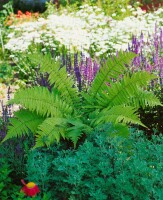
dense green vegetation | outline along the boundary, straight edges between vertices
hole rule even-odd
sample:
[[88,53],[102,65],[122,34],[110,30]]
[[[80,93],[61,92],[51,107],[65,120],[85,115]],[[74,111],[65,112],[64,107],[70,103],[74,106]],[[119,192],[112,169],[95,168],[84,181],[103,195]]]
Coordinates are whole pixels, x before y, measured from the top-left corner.
[[[135,1],[100,1],[58,1],[46,3],[46,12],[38,13],[13,7],[13,0],[5,5],[0,13],[0,81],[1,85],[0,98],[8,102],[2,104],[0,123],[0,200],[21,200],[25,199],[46,200],[127,200],[137,199],[142,200],[161,200],[163,195],[163,164],[162,160],[163,150],[163,125],[162,121],[163,111],[163,9],[153,4],[155,9],[150,7],[152,2],[146,2],[150,6],[145,8],[145,1],[141,1],[142,5]],[[10,97],[13,85],[19,86],[18,90]],[[39,190],[35,191],[38,185]]]

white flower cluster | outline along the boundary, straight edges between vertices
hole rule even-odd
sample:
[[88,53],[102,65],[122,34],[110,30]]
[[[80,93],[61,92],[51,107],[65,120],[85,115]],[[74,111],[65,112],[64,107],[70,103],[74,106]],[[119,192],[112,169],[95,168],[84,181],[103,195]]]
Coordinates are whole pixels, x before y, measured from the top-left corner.
[[105,16],[101,9],[95,6],[93,7],[87,5],[83,5],[79,11],[70,13],[63,12],[60,14],[58,13],[48,16],[47,19],[41,18],[34,22],[26,22],[20,25],[15,26],[11,26],[11,34],[8,35],[9,39],[7,44],[4,47],[12,52],[19,51],[23,51],[27,50],[29,46],[32,42],[36,43],[40,43],[49,48],[56,49],[56,45],[55,41],[59,42],[61,46],[63,45],[72,51],[75,50],[87,52],[91,48],[95,52],[96,56],[98,56],[110,51],[110,52],[122,49],[122,50],[126,50],[133,34],[139,35],[143,31],[145,38],[150,33],[154,32],[154,28],[156,23],[158,24],[162,22],[162,18],[159,17],[163,14],[163,8],[159,8],[156,12],[152,13],[146,13],[139,8],[136,10],[131,7],[131,6],[127,8],[132,10],[133,15],[125,18],[122,20],[116,20],[111,17]]

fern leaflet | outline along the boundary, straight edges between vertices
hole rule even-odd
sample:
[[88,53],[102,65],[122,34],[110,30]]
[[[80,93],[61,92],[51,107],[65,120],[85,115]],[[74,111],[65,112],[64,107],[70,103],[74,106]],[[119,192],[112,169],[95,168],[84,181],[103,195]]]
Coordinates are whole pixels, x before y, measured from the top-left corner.
[[64,113],[64,115],[68,114],[72,114],[73,108],[66,103],[66,102],[59,99],[59,96],[56,95],[52,93],[50,93],[48,89],[44,87],[32,87],[34,88],[30,88],[22,90],[21,90],[15,94],[14,99],[10,100],[9,103],[10,104],[17,103],[15,104],[20,104],[31,111],[35,111],[40,115],[45,116],[62,117]]
[[14,115],[15,117],[10,119],[10,125],[8,127],[8,131],[6,136],[2,142],[3,142],[11,138],[16,137],[20,137],[24,134],[29,134],[29,129],[35,135],[38,125],[40,125],[44,120],[45,119],[39,116],[35,113],[33,111],[33,113],[27,110],[21,110],[14,113]]
[[119,123],[126,124],[130,124],[130,123],[134,124],[138,124],[145,127],[145,126],[140,120],[137,114],[136,113],[136,109],[134,107],[130,106],[118,105],[119,106],[114,106],[110,109],[106,109],[102,110],[99,114],[97,114],[95,119],[93,119],[91,124],[94,126],[96,126],[103,123],[110,122],[114,124]]
[[106,88],[108,87],[106,83],[111,83],[109,82],[113,79],[117,79],[119,75],[124,74],[124,72],[126,69],[125,64],[129,64],[131,61],[135,56],[135,54],[130,52],[131,53],[119,53],[119,55],[118,57],[114,56],[114,58],[109,58],[104,66],[102,66],[97,74],[89,91],[89,93],[92,97],[93,98],[97,96],[97,94],[102,92],[108,89]]

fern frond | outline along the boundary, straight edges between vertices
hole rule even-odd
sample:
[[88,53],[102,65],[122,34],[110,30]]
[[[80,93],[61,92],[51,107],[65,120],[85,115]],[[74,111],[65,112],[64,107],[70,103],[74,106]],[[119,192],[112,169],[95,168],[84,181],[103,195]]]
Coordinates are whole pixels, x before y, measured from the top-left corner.
[[38,128],[37,134],[36,137],[37,137],[36,142],[35,148],[38,147],[45,146],[43,145],[49,146],[53,143],[55,142],[59,142],[61,137],[64,139],[71,140],[73,143],[75,148],[77,142],[82,135],[88,131],[92,130],[90,127],[82,123],[82,121],[78,119],[74,118],[47,118]]
[[83,123],[80,119],[74,118],[68,118],[67,121],[69,125],[69,127],[67,129],[66,138],[71,140],[73,143],[75,148],[77,143],[77,142],[81,136],[85,133],[86,134],[90,133],[92,130],[93,129],[89,126]]
[[33,112],[34,111],[38,112],[36,113],[43,116],[62,117],[62,116],[67,114],[71,114],[73,110],[71,106],[70,106],[65,102],[59,99],[59,97],[53,93],[50,93],[48,89],[44,87],[35,87],[31,88],[25,89],[19,91],[15,94],[14,99],[10,100],[9,103],[10,104],[16,103],[21,105]]
[[109,136],[109,138],[112,137],[120,136],[121,137],[128,137],[130,132],[129,133],[129,129],[128,126],[120,123],[115,124],[111,123],[107,123],[100,125],[96,127],[94,131],[98,133],[99,134],[104,134]]
[[125,105],[131,105],[138,109],[138,108],[142,107],[144,110],[144,108],[149,106],[150,107],[159,106],[157,105],[162,106],[163,106],[163,103],[162,105],[158,97],[156,96],[151,92],[145,91],[142,89],[142,90],[140,89],[137,93],[136,92],[134,97],[131,97],[131,98],[128,104]]
[[[141,89],[142,88],[147,87],[148,83],[153,79],[157,77],[145,71],[142,71],[140,72],[135,73],[131,76],[128,74],[125,75],[121,81],[114,83],[110,84],[110,87],[108,87],[105,93],[101,94],[101,96],[97,97],[98,105],[102,108],[110,107],[123,104],[124,105],[130,105],[132,101],[132,106],[139,108],[140,106],[144,107],[148,105],[160,105],[160,103],[158,99],[150,92],[147,93],[146,91]],[[147,98],[147,97],[150,97],[149,102]],[[153,100],[151,99],[153,96]]]
[[106,83],[110,83],[112,79],[117,79],[119,75],[124,74],[124,71],[126,71],[126,69],[125,65],[130,63],[135,56],[135,54],[131,52],[129,53],[119,53],[118,57],[114,56],[114,58],[109,58],[106,63],[100,69],[95,78],[89,91],[89,93],[94,99],[97,95],[97,94],[102,92],[106,90],[107,90],[108,87]]
[[114,124],[118,123],[127,124],[137,124],[145,127],[145,126],[140,120],[137,113],[135,112],[137,111],[134,107],[130,106],[118,105],[119,106],[114,106],[110,109],[106,109],[102,110],[99,114],[97,114],[95,119],[93,119],[91,124],[94,126],[105,123],[110,122]]
[[37,129],[39,124],[40,125],[44,120],[44,118],[39,116],[35,113],[33,113],[27,110],[21,110],[14,113],[14,117],[10,119],[10,123],[8,127],[8,131],[6,136],[2,142],[3,142],[11,138],[16,137],[20,137],[25,134],[28,135],[29,133],[29,129],[34,135]]
[[38,128],[37,134],[36,137],[36,144],[34,148],[40,147],[46,145],[46,146],[50,146],[51,144],[55,142],[59,142],[61,135],[64,139],[65,137],[65,135],[67,123],[66,119],[62,118],[47,118]]
[[[78,91],[77,87],[74,87],[74,82],[71,76],[68,76],[68,74],[66,70],[66,67],[60,67],[60,62],[58,61],[54,61],[49,54],[43,55],[38,53],[37,57],[35,58],[34,56],[30,56],[30,60],[34,62],[35,64],[40,65],[40,72],[44,72],[42,73],[48,72],[49,74],[49,81],[52,86],[54,83],[54,87],[58,89],[60,93],[62,98],[67,101],[68,104],[76,106],[80,101],[80,99],[78,95]],[[37,60],[38,59],[40,60]]]

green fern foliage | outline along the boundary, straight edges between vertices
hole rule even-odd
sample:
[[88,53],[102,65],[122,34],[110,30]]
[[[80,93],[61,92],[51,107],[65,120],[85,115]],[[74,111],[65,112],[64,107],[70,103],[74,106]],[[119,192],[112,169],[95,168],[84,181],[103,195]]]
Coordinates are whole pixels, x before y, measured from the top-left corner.
[[130,98],[130,103],[129,101],[128,105],[134,105],[135,108],[139,109],[141,106],[144,110],[144,108],[149,107],[154,107],[160,105],[158,106],[163,106],[158,98],[151,92],[145,91],[141,89],[134,95],[134,96]]
[[10,100],[9,103],[9,104],[13,104],[13,103],[22,105],[23,106],[31,111],[31,112],[36,111],[37,113],[38,114],[44,116],[61,117],[64,115],[68,114],[72,114],[73,109],[71,108],[73,107],[69,106],[67,102],[61,100],[59,96],[54,94],[53,91],[51,94],[48,89],[44,87],[34,87],[32,88],[24,89],[19,91],[15,94],[14,99]]
[[120,136],[124,138],[128,138],[129,136],[129,132],[130,134],[129,128],[125,125],[121,123],[114,124],[112,123],[106,123],[101,125],[100,125],[95,128],[94,130],[96,133],[96,131],[102,134],[105,132],[105,134],[106,134],[110,137],[108,138],[112,137],[115,137]]
[[74,146],[76,146],[78,139],[82,136],[85,131],[92,131],[91,127],[90,127],[83,123],[80,119],[74,118],[47,118],[43,123],[39,125],[37,133],[36,144],[35,148],[36,147],[40,147],[45,145],[48,146],[49,146],[56,141],[57,142],[59,142],[61,138],[65,139],[70,140],[73,142]]
[[80,98],[78,96],[78,91],[71,76],[68,76],[67,72],[65,67],[60,68],[60,62],[52,59],[50,54],[43,55],[40,53],[38,53],[38,54],[34,56],[35,55],[28,57],[32,60],[30,61],[36,64],[34,65],[39,65],[40,69],[40,72],[44,73],[47,72],[49,73],[49,81],[52,86],[54,83],[54,87],[57,88],[60,93],[62,98],[67,101],[68,104],[72,105],[76,105],[80,102]]
[[138,109],[141,107],[162,105],[152,92],[146,90],[148,83],[156,77],[146,72],[139,72],[132,74],[128,74],[126,65],[129,65],[135,54],[130,52],[131,53],[119,53],[118,57],[109,58],[106,63],[101,67],[88,91],[84,91],[80,92],[75,86],[76,85],[74,81],[67,73],[65,67],[60,68],[60,63],[52,59],[50,55],[35,54],[29,56],[31,63],[40,66],[40,71],[43,73],[47,72],[49,75],[49,82],[53,88],[51,92],[46,87],[34,87],[18,91],[15,95],[13,99],[9,101],[9,104],[18,104],[25,108],[15,113],[15,117],[11,119],[8,129],[8,133],[4,140],[14,137],[21,136],[24,134],[28,134],[29,130],[35,134],[36,140],[36,147],[49,146],[54,142],[58,143],[61,139],[66,140],[71,140],[75,147],[79,139],[84,135],[89,133],[98,126],[108,123],[112,123],[116,130],[112,135],[128,136],[128,130],[127,126],[133,124],[144,126],[139,119]]
[[20,137],[25,134],[29,135],[29,131],[33,133],[34,134],[36,134],[36,131],[38,127],[44,120],[44,118],[38,115],[34,112],[31,112],[27,110],[21,110],[14,113],[14,118],[11,118],[10,121],[10,125],[8,127],[8,132],[6,136],[2,142],[3,142],[11,138],[16,137]]
[[81,137],[84,133],[88,133],[87,134],[91,132],[92,131],[92,127],[91,126],[84,123],[83,122],[81,119],[75,118],[68,118],[68,123],[69,127],[67,128],[67,132],[66,137],[72,141],[75,147],[76,147],[77,142]]
[[148,83],[152,80],[156,78],[156,76],[145,71],[141,71],[133,74],[132,75],[128,74],[124,75],[124,77],[119,82],[113,83],[115,82],[110,83],[110,87],[107,87],[107,88],[104,94],[104,92],[99,96],[97,96],[97,99],[99,107],[103,108],[110,107],[123,104],[126,105],[132,105],[137,108],[141,107],[152,106],[161,105],[161,104],[158,98],[154,96],[154,94],[150,92],[145,92],[144,87],[146,87]]
[[120,105],[116,105],[118,106],[114,106],[111,108],[107,109],[107,108],[102,110],[97,116],[96,114],[96,118],[92,120],[93,124],[95,127],[100,124],[103,124],[111,122],[111,123],[115,124],[119,123],[126,124],[138,124],[142,126],[146,126],[142,124],[138,116],[137,109],[133,108],[135,107]]
[[135,56],[135,54],[131,52],[129,53],[124,53],[120,52],[117,58],[115,55],[113,58],[109,58],[106,62],[106,64],[101,67],[98,74],[96,76],[93,82],[92,86],[89,91],[89,95],[93,96],[91,97],[93,98],[97,96],[97,94],[103,92],[108,89],[108,87],[106,83],[108,83],[112,82],[112,79],[117,79],[119,76],[120,75],[124,74],[127,69],[125,65],[127,65],[131,63],[131,61]]
[[38,127],[36,143],[35,147],[39,147],[44,146],[44,145],[49,146],[56,141],[59,142],[61,136],[65,139],[66,126],[67,122],[65,118],[48,118]]

